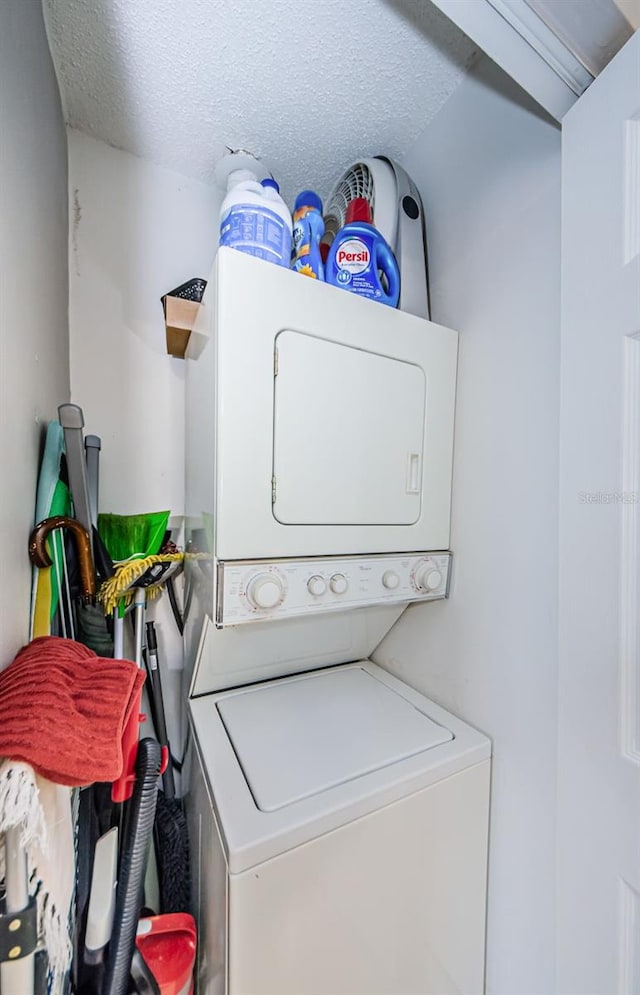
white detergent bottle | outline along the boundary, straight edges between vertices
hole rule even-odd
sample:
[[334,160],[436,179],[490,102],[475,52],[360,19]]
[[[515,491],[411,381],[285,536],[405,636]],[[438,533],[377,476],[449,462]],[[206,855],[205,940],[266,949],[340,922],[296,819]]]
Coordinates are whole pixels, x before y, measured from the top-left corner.
[[280,196],[278,185],[274,179],[264,179],[261,184],[250,170],[235,170],[228,175],[227,192],[221,207],[220,218],[220,246],[227,246],[288,268],[290,264],[292,229],[291,214]]

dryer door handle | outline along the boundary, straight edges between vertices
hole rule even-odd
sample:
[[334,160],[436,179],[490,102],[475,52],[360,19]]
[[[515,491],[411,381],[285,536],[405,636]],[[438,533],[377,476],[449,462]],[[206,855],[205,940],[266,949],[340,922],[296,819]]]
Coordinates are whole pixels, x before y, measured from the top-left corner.
[[416,452],[409,452],[407,460],[406,493],[411,494],[420,494],[420,469],[421,463],[420,454]]

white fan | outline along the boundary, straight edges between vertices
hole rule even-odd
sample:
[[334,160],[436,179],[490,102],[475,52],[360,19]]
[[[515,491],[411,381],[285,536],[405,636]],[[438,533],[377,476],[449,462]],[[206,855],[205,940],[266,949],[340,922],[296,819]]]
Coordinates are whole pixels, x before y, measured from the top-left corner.
[[400,309],[424,318],[429,318],[428,285],[425,234],[422,204],[418,190],[406,172],[396,163],[384,157],[364,158],[350,166],[337,183],[327,200],[324,213],[325,227],[324,241],[330,243],[345,222],[348,204],[355,198],[364,198],[370,203],[374,225],[383,236],[393,251],[399,266],[401,286],[399,304]]

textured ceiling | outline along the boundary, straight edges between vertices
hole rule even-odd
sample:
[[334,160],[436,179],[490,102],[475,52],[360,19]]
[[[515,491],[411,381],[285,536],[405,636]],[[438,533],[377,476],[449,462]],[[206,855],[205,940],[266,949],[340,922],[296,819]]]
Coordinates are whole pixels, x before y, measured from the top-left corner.
[[146,159],[208,182],[225,147],[244,148],[263,158],[281,184],[283,194],[290,201],[300,187],[312,186],[325,195],[343,168],[362,155],[381,153],[400,158],[459,84],[473,56],[473,45],[427,0],[322,0],[307,3],[291,0],[75,0],[44,0],[50,41],[58,73],[67,120],[72,127]]

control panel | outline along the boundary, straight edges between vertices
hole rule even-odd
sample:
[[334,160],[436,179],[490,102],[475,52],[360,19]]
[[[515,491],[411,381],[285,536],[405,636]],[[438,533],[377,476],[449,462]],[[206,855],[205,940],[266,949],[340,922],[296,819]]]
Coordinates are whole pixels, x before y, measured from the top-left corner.
[[216,625],[220,626],[262,620],[375,605],[439,599],[447,596],[450,576],[451,553],[438,552],[340,558],[316,557],[306,560],[252,561],[218,561],[217,569]]

